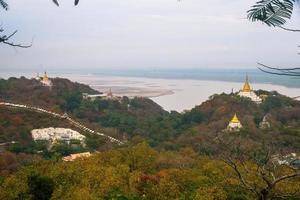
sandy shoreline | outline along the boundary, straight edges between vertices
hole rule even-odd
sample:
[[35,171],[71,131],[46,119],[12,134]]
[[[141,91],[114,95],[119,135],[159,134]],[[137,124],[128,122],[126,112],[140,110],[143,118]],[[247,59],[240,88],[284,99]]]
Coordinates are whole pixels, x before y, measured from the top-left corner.
[[167,95],[171,95],[175,93],[171,90],[164,89],[158,88],[147,88],[139,87],[117,86],[111,85],[107,86],[97,85],[89,85],[94,89],[100,91],[108,91],[109,89],[117,96],[122,96],[133,97],[137,96],[151,98]]
[[[235,92],[239,91],[242,87],[244,83],[233,82],[217,81],[195,80],[167,79],[140,78],[134,77],[127,77],[91,75],[85,76],[80,75],[76,76],[73,76],[69,79],[90,85],[93,88],[102,92],[108,91],[110,88],[115,95],[132,97],[135,96],[141,96],[150,98],[167,111],[175,110],[182,113],[185,110],[189,110],[207,100],[212,94],[231,93],[232,89]],[[273,91],[275,90],[282,94],[292,97],[300,96],[300,88],[288,88],[284,86],[268,84],[259,84],[251,83],[252,88],[255,90],[261,89],[269,91]]]
[[[63,74],[59,74],[59,77],[66,78],[78,82],[89,85],[93,88],[101,92],[107,92],[110,88],[116,96],[125,96],[132,97],[137,96],[150,98],[167,111],[175,110],[179,112],[192,109],[194,107],[209,99],[210,95],[225,93],[231,93],[231,91],[237,92],[242,88],[243,84],[242,82],[216,81],[204,80],[174,79],[161,79],[155,78],[112,76],[97,75]],[[254,83],[250,82],[251,86],[254,90],[262,89],[268,91],[277,91],[281,94],[291,97],[295,97],[300,96],[300,88],[290,88],[280,85],[276,85],[265,83]],[[32,77],[32,73],[31,77],[27,75],[28,79]],[[56,75],[52,75],[52,77],[56,77]]]

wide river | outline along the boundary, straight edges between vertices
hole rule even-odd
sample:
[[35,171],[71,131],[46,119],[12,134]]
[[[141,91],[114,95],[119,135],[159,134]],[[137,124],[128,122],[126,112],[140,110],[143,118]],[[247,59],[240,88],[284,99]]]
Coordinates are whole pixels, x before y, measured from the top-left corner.
[[[194,106],[199,105],[203,102],[209,99],[210,96],[214,94],[227,93],[231,93],[232,89],[235,92],[239,91],[243,86],[243,82],[239,82],[204,80],[174,79],[160,78],[131,77],[127,76],[101,75],[90,74],[86,75],[70,73],[58,73],[60,74],[51,73],[49,77],[60,77],[67,78],[71,80],[90,85],[93,88],[102,92],[107,92],[110,88],[114,95],[123,96],[130,96],[128,97],[138,96],[149,97],[167,111],[175,110],[179,112],[186,110],[192,109]],[[269,91],[277,91],[282,94],[292,97],[296,97],[300,96],[300,88],[293,88],[267,83],[255,83],[251,82],[251,76],[250,81],[251,87],[255,90],[261,89]],[[0,77],[7,78],[12,76],[19,77],[22,75],[29,78],[31,78],[35,75],[31,73],[21,73],[16,72],[14,73],[0,73]]]
[[[138,96],[150,97],[151,99],[168,111],[175,110],[179,112],[190,109],[197,105],[199,105],[203,102],[209,99],[210,96],[214,94],[227,93],[231,93],[232,89],[235,92],[239,91],[243,86],[243,82],[212,81],[202,80],[193,80],[171,79],[145,78],[131,77],[111,76],[89,75],[66,75],[69,79],[83,83],[89,84],[93,88],[104,92],[110,89],[115,95]],[[277,91],[282,94],[292,97],[296,97],[300,96],[300,88],[289,88],[284,86],[278,85],[258,83],[251,83],[251,79],[250,81],[251,87],[255,90],[261,89],[269,91]]]

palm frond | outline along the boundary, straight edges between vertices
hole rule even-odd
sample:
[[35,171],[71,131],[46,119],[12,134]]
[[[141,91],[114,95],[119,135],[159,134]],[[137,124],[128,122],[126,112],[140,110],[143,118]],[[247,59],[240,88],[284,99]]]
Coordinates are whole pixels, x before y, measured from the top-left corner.
[[57,4],[55,5],[59,6],[59,4],[57,0],[52,0],[54,4]]
[[0,5],[3,9],[8,10],[8,5],[4,0],[0,0]]
[[295,0],[260,0],[247,12],[248,14],[247,18],[252,21],[254,22],[256,21],[260,21],[264,23],[269,26],[281,26],[285,24],[287,19],[290,19],[292,14],[295,2]]
[[[59,4],[58,0],[52,0],[54,4],[57,4],[55,5],[59,6]],[[79,2],[79,0],[75,0],[74,4],[76,5],[74,6],[77,6]]]

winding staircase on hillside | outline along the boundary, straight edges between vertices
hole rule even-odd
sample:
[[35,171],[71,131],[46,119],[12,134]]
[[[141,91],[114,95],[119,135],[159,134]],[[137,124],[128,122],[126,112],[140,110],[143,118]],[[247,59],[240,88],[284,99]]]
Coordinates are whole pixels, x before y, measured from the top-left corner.
[[103,133],[92,130],[88,128],[82,124],[74,120],[67,115],[65,114],[60,114],[41,108],[27,105],[21,104],[17,104],[5,102],[0,102],[0,106],[13,107],[17,108],[24,109],[36,112],[43,113],[59,118],[67,120],[69,122],[78,128],[84,131],[101,136],[107,138],[112,142],[114,142],[120,145],[124,143],[124,142],[113,137],[107,135]]

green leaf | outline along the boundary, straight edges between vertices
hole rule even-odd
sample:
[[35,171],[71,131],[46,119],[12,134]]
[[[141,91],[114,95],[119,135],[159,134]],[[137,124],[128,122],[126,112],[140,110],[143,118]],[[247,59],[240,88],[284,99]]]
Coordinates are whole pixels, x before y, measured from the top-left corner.
[[0,0],[0,5],[3,9],[8,10],[8,5],[4,0]]
[[281,26],[285,24],[287,19],[290,19],[293,11],[294,3],[295,5],[295,0],[259,0],[261,1],[256,2],[256,4],[252,6],[252,8],[247,12],[248,14],[247,18],[251,21],[255,22],[256,21],[260,21],[269,26]]

